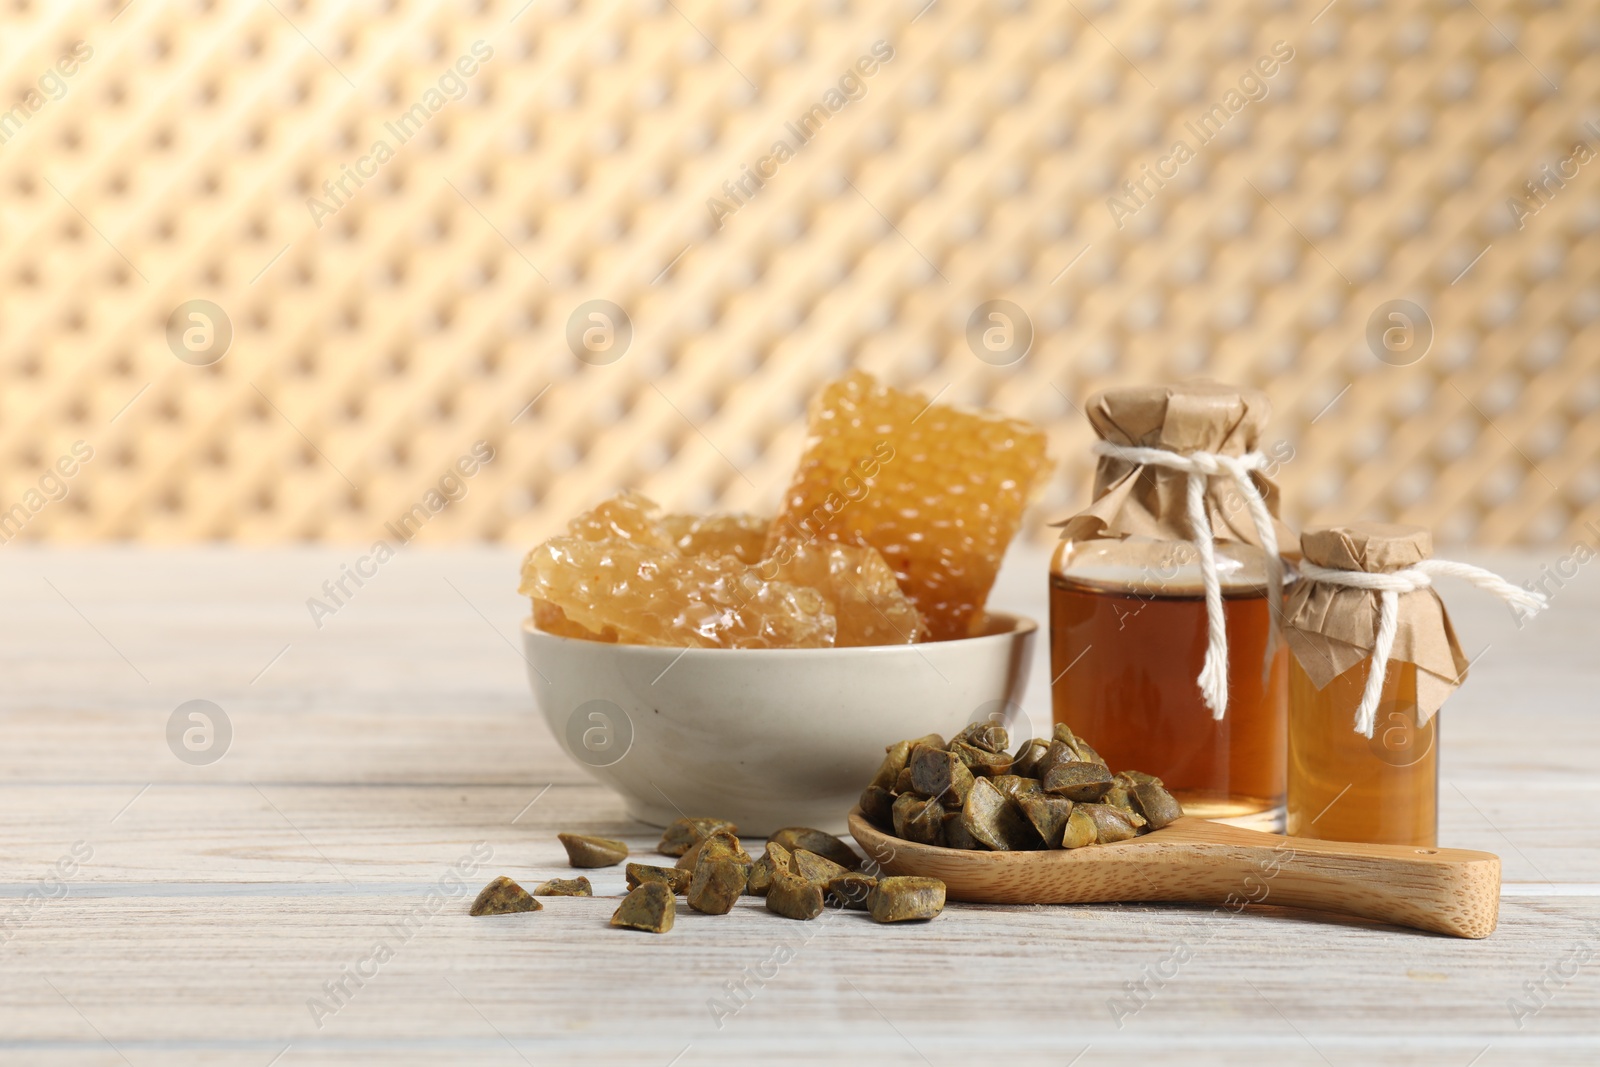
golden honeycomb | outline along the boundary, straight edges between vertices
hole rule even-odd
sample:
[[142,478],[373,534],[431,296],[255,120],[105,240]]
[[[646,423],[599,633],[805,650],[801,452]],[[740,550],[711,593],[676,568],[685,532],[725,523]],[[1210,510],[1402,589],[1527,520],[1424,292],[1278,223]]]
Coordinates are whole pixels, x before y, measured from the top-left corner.
[[884,557],[937,641],[967,636],[981,628],[985,603],[1006,550],[1021,524],[1023,510],[1049,470],[1044,432],[1019,420],[994,414],[964,411],[880,384],[864,372],[856,372],[826,387],[811,406],[806,447],[768,539],[772,546],[793,538],[870,545]]
[[686,555],[715,556],[730,555],[749,566],[762,560],[770,519],[749,514],[697,516],[682,514],[668,514],[661,517],[660,526],[678,550]]
[[558,627],[561,635],[587,637],[612,631],[625,643],[692,647],[753,648],[827,647],[833,645],[838,624],[820,592],[780,581],[749,581],[750,568],[729,558],[694,557],[632,541],[561,536],[547,540],[530,552],[523,563],[520,592],[561,610],[563,621],[589,633]]
[[799,541],[779,544],[770,563],[756,567],[758,576],[772,575],[778,580],[815,589],[827,600],[837,621],[836,647],[915,643],[928,638],[929,630],[913,602],[901,589],[896,574],[875,548],[830,542]]
[[574,622],[568,618],[562,608],[548,600],[534,596],[532,600],[533,617],[536,627],[540,630],[560,636],[610,643],[618,643],[619,635],[614,626],[606,625],[598,632]]
[[619,540],[650,549],[666,550],[675,548],[675,538],[663,526],[657,505],[647,497],[632,491],[624,491],[572,519],[568,524],[568,535],[591,541]]
[[848,646],[911,643],[927,638],[927,628],[882,557],[870,547],[799,542],[782,545],[766,560],[760,552],[772,520],[744,515],[662,515],[655,503],[637,492],[623,492],[569,521],[567,535],[548,540],[529,553],[523,564],[520,591],[532,598],[534,622],[539,629],[562,636],[609,642],[740,648]]

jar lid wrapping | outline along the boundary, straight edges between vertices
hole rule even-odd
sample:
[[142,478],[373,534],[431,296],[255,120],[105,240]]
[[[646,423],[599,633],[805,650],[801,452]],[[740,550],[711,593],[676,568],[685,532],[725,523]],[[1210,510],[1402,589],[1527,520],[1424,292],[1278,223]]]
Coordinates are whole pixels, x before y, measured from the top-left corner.
[[[1284,637],[1301,667],[1319,690],[1372,655],[1379,623],[1379,592],[1302,578],[1292,585],[1285,605]],[[1427,722],[1465,678],[1469,662],[1463,654],[1443,602],[1432,587],[1398,594],[1397,630],[1389,661],[1416,663],[1419,719]],[[1301,538],[1306,560],[1323,567],[1385,574],[1404,569],[1431,557],[1431,533],[1422,527],[1372,523],[1354,523],[1307,529]]]
[[1255,448],[1270,413],[1270,404],[1263,392],[1208,381],[1177,384],[1121,387],[1104,390],[1091,396],[1084,410],[1099,438],[1118,444],[1143,446],[1187,453],[1203,450],[1238,456]]
[[[1209,381],[1179,384],[1115,388],[1096,393],[1087,402],[1085,412],[1098,437],[1113,444],[1157,448],[1188,455],[1200,451],[1238,457],[1256,449],[1271,410],[1265,393]],[[1063,539],[1078,541],[1134,537],[1171,541],[1191,541],[1187,507],[1187,476],[1181,472],[1102,456],[1097,464],[1092,504],[1059,524]],[[1226,477],[1211,479],[1206,501],[1214,537],[1261,547],[1261,539],[1237,490]],[[1298,557],[1298,538],[1276,518],[1279,504],[1278,486],[1264,473],[1256,470],[1250,477],[1275,519],[1280,553],[1290,558]]]
[[1355,522],[1347,524],[1308,528],[1301,534],[1303,557],[1309,562],[1327,568],[1378,573],[1391,572],[1412,566],[1432,556],[1432,533],[1423,526],[1372,522]]

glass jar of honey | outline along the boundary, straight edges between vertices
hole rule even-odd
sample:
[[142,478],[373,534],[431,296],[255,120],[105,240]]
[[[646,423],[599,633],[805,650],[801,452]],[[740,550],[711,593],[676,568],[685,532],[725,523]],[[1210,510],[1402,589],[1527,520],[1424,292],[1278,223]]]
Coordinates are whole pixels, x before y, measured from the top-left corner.
[[1277,625],[1282,575],[1278,544],[1293,540],[1275,521],[1276,490],[1266,475],[1273,465],[1255,449],[1269,410],[1264,394],[1210,383],[1111,390],[1091,398],[1086,411],[1100,439],[1094,501],[1066,523],[1049,574],[1053,716],[1091,741],[1113,767],[1136,767],[1160,777],[1188,813],[1272,830],[1281,828],[1285,788],[1287,657]]
[[1302,538],[1301,576],[1285,604],[1284,635],[1290,649],[1289,690],[1287,830],[1292,836],[1433,848],[1438,838],[1439,707],[1465,678],[1468,665],[1432,580],[1441,575],[1464,579],[1504,598],[1515,608],[1531,614],[1545,606],[1543,596],[1515,587],[1482,568],[1432,558],[1431,533],[1423,527],[1378,523],[1355,523],[1306,530]]
[[[1266,671],[1262,669],[1272,628],[1264,553],[1247,545],[1218,546],[1230,690],[1226,716],[1215,719],[1196,683],[1207,653],[1207,607],[1194,549],[1184,543],[1063,542],[1056,551],[1051,573],[1050,618],[1054,718],[1091,740],[1112,767],[1138,767],[1161,778],[1189,815],[1275,824],[1285,794],[1285,649],[1278,641]],[[1132,565],[1116,559],[1147,552],[1146,562]]]

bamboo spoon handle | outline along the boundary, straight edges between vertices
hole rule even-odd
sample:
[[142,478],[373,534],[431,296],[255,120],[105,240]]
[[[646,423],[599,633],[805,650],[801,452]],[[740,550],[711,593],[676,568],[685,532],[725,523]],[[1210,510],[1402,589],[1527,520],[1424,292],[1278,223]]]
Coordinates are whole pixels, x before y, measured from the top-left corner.
[[1273,835],[1194,819],[1185,819],[1173,825],[1195,849],[1196,875],[1204,871],[1210,889],[1227,891],[1219,903],[1263,903],[1329,911],[1466,938],[1486,938],[1496,927],[1500,887],[1499,856],[1478,851],[1336,842]]
[[945,882],[950,900],[1000,904],[1060,904],[1138,901],[1202,903],[1238,909],[1249,903],[1290,906],[1344,914],[1466,938],[1484,938],[1494,930],[1498,918],[1500,858],[1487,852],[1336,842],[1278,836],[1188,817],[1132,840],[1065,851],[996,852],[942,848],[901,840],[869,824],[857,810],[848,817],[853,838],[884,873],[935,877]]

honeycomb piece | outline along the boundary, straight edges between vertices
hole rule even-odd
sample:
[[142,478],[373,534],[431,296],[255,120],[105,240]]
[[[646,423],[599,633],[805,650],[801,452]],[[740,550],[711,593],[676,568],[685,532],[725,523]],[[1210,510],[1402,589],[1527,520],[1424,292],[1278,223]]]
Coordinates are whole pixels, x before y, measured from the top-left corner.
[[568,527],[569,535],[591,541],[618,540],[663,549],[673,548],[672,539],[662,526],[658,505],[642,494],[632,491],[624,491],[570,521]]
[[758,575],[816,589],[828,603],[837,621],[835,647],[906,644],[928,639],[928,629],[916,607],[902,590],[895,574],[879,553],[871,547],[820,541],[780,543],[771,559],[755,568]]
[[602,632],[598,633],[571,621],[560,607],[546,600],[533,598],[533,616],[536,627],[542,631],[560,636],[611,643],[617,643],[619,636],[615,628],[608,626]]
[[781,581],[761,581],[752,569],[730,557],[710,558],[683,556],[671,548],[620,539],[588,540],[580,536],[561,536],[539,545],[524,559],[520,592],[559,608],[569,622],[599,635],[612,628],[622,642],[685,647],[825,647],[833,644],[837,624],[821,593]]
[[984,605],[1005,550],[1018,528],[1026,502],[1048,472],[1045,433],[1023,422],[995,414],[965,412],[884,386],[862,372],[827,385],[810,410],[807,447],[768,537],[769,550],[791,538],[871,545],[882,554],[937,641],[968,636],[982,627]]
[[716,556],[731,555],[747,565],[754,565],[764,558],[764,548],[771,519],[743,514],[712,515],[703,517],[683,514],[667,514],[660,521],[661,529],[681,553],[693,556]]

